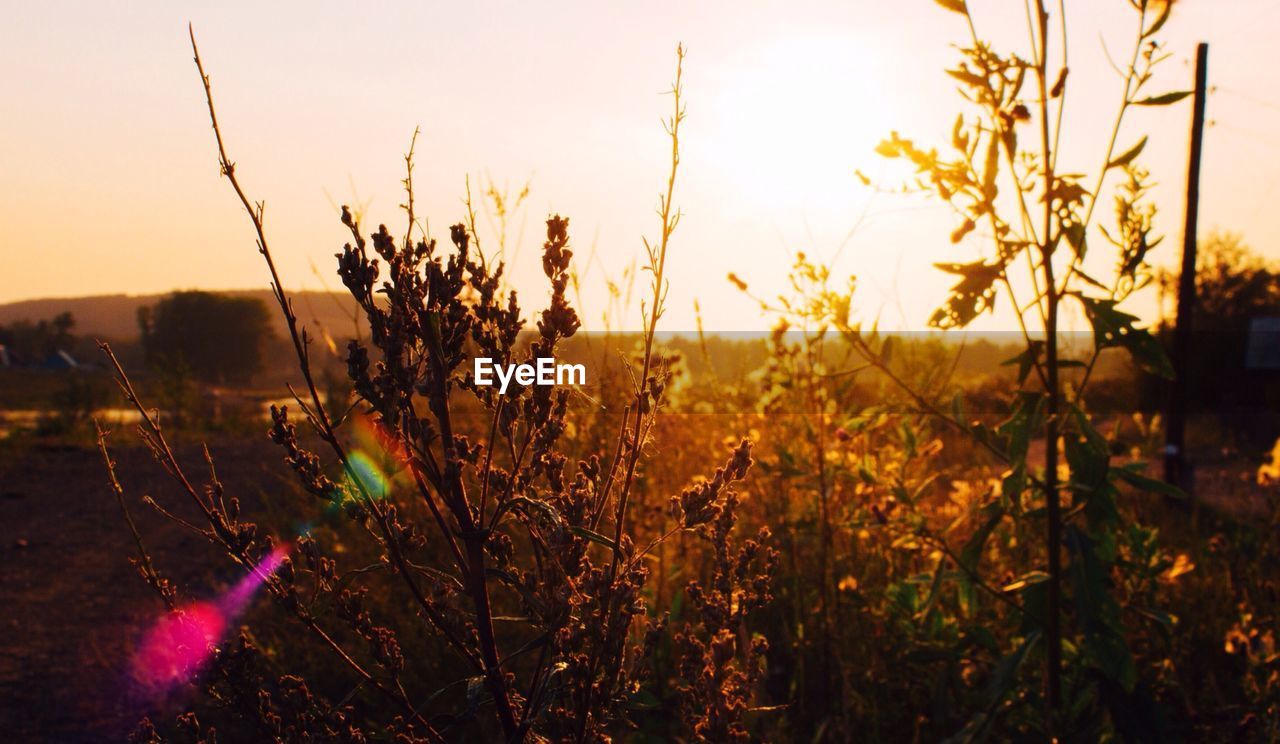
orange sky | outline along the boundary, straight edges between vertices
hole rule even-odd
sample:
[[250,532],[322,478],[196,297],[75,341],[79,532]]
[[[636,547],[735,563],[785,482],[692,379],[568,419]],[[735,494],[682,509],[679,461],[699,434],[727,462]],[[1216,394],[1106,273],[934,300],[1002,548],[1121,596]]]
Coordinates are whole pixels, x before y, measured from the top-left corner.
[[[225,135],[245,186],[267,205],[268,227],[282,273],[290,287],[319,287],[313,263],[334,287],[332,256],[344,240],[335,205],[363,203],[369,219],[399,226],[401,156],[416,125],[423,128],[418,150],[418,204],[437,234],[460,217],[464,178],[533,188],[513,227],[516,285],[541,296],[536,256],[539,221],[554,210],[569,216],[583,276],[587,324],[597,326],[606,277],[616,278],[642,254],[640,236],[655,232],[654,209],[666,166],[661,123],[677,40],[687,44],[685,154],[676,198],[686,213],[671,250],[669,330],[691,329],[696,298],[710,330],[751,330],[769,324],[723,277],[733,270],[762,294],[779,291],[791,251],[837,259],[836,271],[860,276],[859,313],[894,328],[921,328],[949,284],[932,262],[973,259],[977,245],[951,246],[951,214],[932,202],[872,194],[853,177],[854,169],[890,176],[872,148],[891,128],[924,141],[944,141],[958,108],[953,86],[941,69],[955,61],[950,44],[966,40],[962,19],[927,3],[849,1],[834,3],[476,3],[384,2],[357,10],[350,3],[26,3],[8,10],[0,39],[0,149],[1,301],[63,295],[265,286],[265,273],[233,196],[218,174],[201,93],[187,46],[186,23],[194,23],[215,88]],[[1280,167],[1280,69],[1274,64],[1279,2],[1184,0],[1162,35],[1172,53],[1152,91],[1188,88],[1195,42],[1211,42],[1209,119],[1205,150],[1201,225],[1240,231],[1262,253],[1280,259]],[[1070,3],[1072,71],[1064,156],[1072,167],[1094,170],[1120,88],[1101,51],[1119,54],[1132,34],[1131,14],[1122,0]],[[1126,126],[1123,143],[1151,133],[1144,160],[1159,182],[1163,260],[1171,259],[1180,240],[1189,104],[1143,112]],[[1021,44],[1026,23],[1016,3],[971,0],[982,32]],[[1010,318],[996,315],[978,327],[1009,328]]]

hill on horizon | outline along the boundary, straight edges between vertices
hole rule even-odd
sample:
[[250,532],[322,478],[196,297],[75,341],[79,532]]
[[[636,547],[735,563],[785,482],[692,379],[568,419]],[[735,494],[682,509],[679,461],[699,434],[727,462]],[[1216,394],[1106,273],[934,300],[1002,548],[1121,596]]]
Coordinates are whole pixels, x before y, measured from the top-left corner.
[[[163,293],[133,295],[121,293],[117,294],[59,298],[40,298],[0,304],[0,325],[21,321],[35,322],[52,318],[62,312],[71,312],[76,322],[74,332],[77,336],[124,342],[138,340],[137,310],[142,307],[152,305],[182,289]],[[355,303],[348,295],[335,292],[307,290],[290,292],[296,314],[300,323],[318,337],[320,328],[326,329],[332,336],[340,338],[355,335]],[[267,304],[277,336],[287,337],[287,329],[269,289],[240,289],[236,290],[201,290],[229,296],[258,298]]]
[[[75,319],[74,336],[86,339],[99,339],[121,343],[138,341],[140,336],[137,320],[138,308],[155,305],[162,299],[182,290],[176,289],[169,292],[133,295],[124,293],[57,298],[42,298],[0,303],[0,326],[19,321],[35,322],[51,319],[63,312],[71,312]],[[358,313],[353,299],[346,293],[311,290],[289,291],[300,326],[308,331],[315,340],[323,342],[325,330],[336,342],[358,335],[355,317],[359,316],[359,336],[367,336],[368,327],[362,313]],[[968,332],[953,334],[931,330],[900,332],[906,338],[935,338],[949,344],[968,344],[973,352],[990,345],[982,354],[1004,354],[1003,359],[1016,353],[1019,340],[1014,331]],[[288,339],[287,328],[269,289],[235,289],[231,290],[198,290],[227,296],[255,298],[265,302],[277,339]],[[770,330],[706,330],[706,338],[717,337],[727,342],[759,342],[770,336]],[[658,336],[668,342],[681,337],[688,341],[697,339],[697,334],[683,330],[659,331]],[[612,335],[625,336],[637,330],[614,330]],[[1087,334],[1063,333],[1064,338],[1083,337]],[[535,326],[529,321],[524,329],[530,333]]]

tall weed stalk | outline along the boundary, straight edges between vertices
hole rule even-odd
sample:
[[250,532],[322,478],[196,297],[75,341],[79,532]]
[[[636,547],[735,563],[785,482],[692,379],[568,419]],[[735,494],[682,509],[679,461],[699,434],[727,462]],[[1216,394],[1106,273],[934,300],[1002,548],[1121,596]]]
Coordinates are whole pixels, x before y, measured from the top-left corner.
[[[747,439],[734,446],[722,466],[669,500],[673,530],[638,544],[629,519],[664,401],[667,372],[653,341],[668,298],[667,264],[679,214],[674,202],[679,162],[684,49],[679,47],[669,120],[670,170],[659,205],[660,237],[644,244],[651,278],[640,361],[632,370],[632,393],[609,448],[574,458],[564,435],[575,423],[570,389],[513,383],[504,395],[475,381],[468,360],[482,355],[504,365],[555,355],[557,347],[579,331],[580,318],[567,299],[573,256],[566,217],[547,218],[541,265],[551,292],[532,328],[503,278],[504,266],[479,250],[474,215],[450,228],[448,248],[426,235],[414,210],[412,144],[406,159],[406,228],[398,238],[383,225],[369,232],[346,206],[340,218],[350,238],[337,255],[338,274],[368,323],[369,339],[349,342],[345,365],[356,400],[348,410],[324,400],[312,370],[310,336],[300,325],[268,244],[264,204],[250,199],[224,143],[212,91],[192,33],[192,46],[212,125],[220,169],[249,219],[296,357],[302,387],[290,388],[305,431],[289,406],[272,407],[270,435],[314,505],[298,507],[346,517],[376,562],[366,567],[341,566],[339,554],[310,533],[283,537],[295,550],[263,583],[281,608],[348,670],[354,687],[342,700],[322,700],[305,675],[268,676],[250,662],[261,655],[248,635],[222,646],[214,669],[202,678],[218,700],[245,703],[241,713],[263,732],[292,740],[392,735],[407,742],[470,738],[602,741],[631,726],[648,708],[637,700],[653,697],[652,650],[665,638],[676,652],[674,707],[682,714],[664,727],[703,740],[743,740],[747,735],[744,720],[767,646],[742,634],[749,614],[766,604],[773,554],[760,538],[735,542],[735,487],[753,464]],[[238,499],[225,492],[206,449],[207,481],[188,476],[154,415],[140,401],[123,369],[105,344],[123,393],[142,415],[141,437],[194,505],[198,518],[191,521],[152,500],[147,503],[217,546],[239,567],[250,571],[277,543],[241,516]],[[676,625],[661,617],[650,602],[648,555],[679,531],[697,536],[717,558],[709,585],[691,582],[686,590],[699,612]],[[343,429],[356,416],[371,422],[393,470],[390,487],[372,481]],[[139,569],[172,609],[174,588],[159,575],[136,529]],[[444,663],[408,653],[405,645],[424,633],[442,643]],[[406,619],[372,591],[374,575],[389,577],[383,588],[412,609]],[[124,501],[103,434],[102,451],[123,509]]]

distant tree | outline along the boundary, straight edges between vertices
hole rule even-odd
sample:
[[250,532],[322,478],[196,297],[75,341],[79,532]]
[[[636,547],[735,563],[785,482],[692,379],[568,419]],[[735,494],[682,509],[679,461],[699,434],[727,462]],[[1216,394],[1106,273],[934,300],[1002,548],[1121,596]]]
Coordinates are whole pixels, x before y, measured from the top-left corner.
[[150,308],[139,310],[138,317],[143,345],[149,364],[158,369],[168,369],[179,365],[201,381],[222,384],[232,383],[243,384],[263,368],[265,345],[273,335],[266,306],[260,299],[240,298],[199,291],[176,292]]
[[61,350],[66,350],[74,344],[75,338],[72,331],[77,324],[71,312],[62,312],[50,320],[41,320],[35,323],[23,319],[0,327],[0,345],[6,346],[14,360],[30,364],[37,363]]
[[[1245,369],[1250,323],[1254,317],[1280,315],[1280,269],[1264,260],[1237,233],[1215,232],[1200,244],[1197,258],[1196,301],[1192,323],[1193,353],[1188,363],[1189,401],[1193,410],[1214,411],[1226,419],[1234,430],[1253,429],[1258,417],[1251,414],[1261,405],[1274,402],[1278,392],[1274,372]],[[1165,271],[1158,275],[1164,312],[1160,336],[1167,347],[1172,343],[1173,300],[1176,296],[1178,273]],[[1270,438],[1274,433],[1272,426],[1251,432],[1255,437]],[[1157,381],[1150,381],[1149,389],[1163,397],[1165,386]]]
[[73,314],[68,311],[64,311],[53,318],[50,324],[52,341],[60,347],[66,346],[70,344],[74,338],[71,333],[76,324]]
[[[1246,333],[1251,317],[1280,314],[1280,270],[1265,261],[1238,234],[1227,232],[1213,232],[1200,247],[1197,262],[1197,299],[1193,326],[1198,331]],[[1162,298],[1170,299],[1176,296],[1178,273],[1165,271],[1159,275]],[[1165,326],[1173,321],[1166,317]]]

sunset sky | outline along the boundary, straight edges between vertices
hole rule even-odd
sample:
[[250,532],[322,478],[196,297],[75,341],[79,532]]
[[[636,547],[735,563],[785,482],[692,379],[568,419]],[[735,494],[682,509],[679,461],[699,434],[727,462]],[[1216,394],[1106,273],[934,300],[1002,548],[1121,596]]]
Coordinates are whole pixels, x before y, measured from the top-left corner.
[[[313,265],[333,288],[333,256],[345,239],[336,206],[362,205],[371,224],[383,221],[401,230],[402,155],[418,125],[418,205],[437,237],[461,217],[465,179],[518,189],[530,181],[530,197],[512,224],[516,285],[540,299],[537,250],[541,219],[555,211],[570,217],[589,325],[598,327],[607,278],[618,279],[642,254],[641,236],[656,233],[654,209],[667,166],[662,124],[677,41],[687,44],[684,155],[676,199],[685,213],[671,250],[669,330],[692,329],[695,298],[709,330],[750,330],[769,324],[724,278],[732,270],[766,296],[780,290],[790,254],[799,249],[859,277],[858,314],[894,328],[921,328],[950,283],[931,263],[974,258],[978,244],[950,245],[954,217],[934,201],[874,194],[853,176],[855,169],[889,180],[898,174],[872,151],[892,129],[925,142],[944,143],[961,102],[942,70],[957,58],[950,44],[967,41],[962,18],[928,3],[849,2],[737,3],[375,3],[25,3],[9,7],[0,36],[3,175],[0,179],[0,302],[39,297],[265,286],[265,273],[244,217],[219,172],[185,26],[194,23],[232,157],[252,198],[266,200],[268,232],[288,287],[320,287]],[[1280,254],[1280,68],[1274,64],[1280,2],[1184,0],[1161,35],[1173,57],[1161,68],[1151,92],[1188,88],[1196,41],[1209,41],[1211,85],[1202,188],[1202,236],[1215,228],[1237,231],[1271,259]],[[1133,36],[1134,16],[1125,0],[1069,2],[1072,60],[1064,156],[1070,169],[1096,169],[1121,88],[1102,50],[1120,54]],[[1151,134],[1143,159],[1159,183],[1161,262],[1173,259],[1180,241],[1190,108],[1189,101],[1133,116],[1121,137],[1123,146]],[[1025,21],[1020,3],[971,0],[982,32],[1025,51]],[[1010,318],[996,315],[979,327],[1006,328]]]

